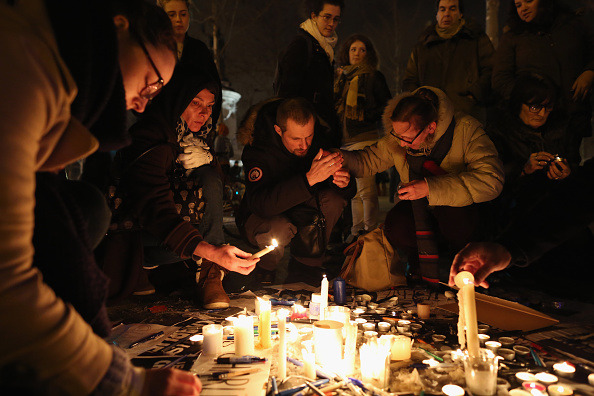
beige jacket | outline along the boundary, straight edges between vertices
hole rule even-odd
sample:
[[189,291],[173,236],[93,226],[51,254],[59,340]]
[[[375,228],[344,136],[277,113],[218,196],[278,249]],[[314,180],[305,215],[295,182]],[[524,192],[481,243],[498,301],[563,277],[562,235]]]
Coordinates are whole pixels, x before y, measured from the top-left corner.
[[[500,194],[504,180],[503,166],[498,157],[495,147],[483,129],[479,121],[463,113],[457,113],[455,117],[455,129],[451,148],[441,164],[441,168],[449,173],[445,175],[426,177],[429,190],[428,200],[430,206],[447,206],[460,207],[492,200]],[[356,177],[368,176],[385,170],[394,165],[404,183],[409,182],[409,168],[406,159],[406,151],[398,144],[398,140],[392,135],[392,125],[390,117],[397,104],[403,97],[413,95],[409,93],[405,93],[394,98],[388,103],[383,117],[385,136],[375,144],[362,150],[348,152],[342,151],[346,165]],[[442,90],[427,86],[439,96],[438,119],[434,142],[438,140],[446,131],[454,115],[454,111],[452,103]]]
[[48,394],[66,394],[81,395],[90,393],[104,376],[112,360],[112,349],[105,341],[98,337],[72,307],[56,297],[52,290],[44,283],[39,271],[32,266],[33,248],[35,172],[39,170],[54,171],[97,150],[98,143],[82,125],[70,117],[70,105],[77,92],[74,82],[59,55],[42,0],[17,1],[13,8],[0,1],[0,141],[0,260],[0,371],[18,365],[32,371],[36,377],[30,380],[45,383]]

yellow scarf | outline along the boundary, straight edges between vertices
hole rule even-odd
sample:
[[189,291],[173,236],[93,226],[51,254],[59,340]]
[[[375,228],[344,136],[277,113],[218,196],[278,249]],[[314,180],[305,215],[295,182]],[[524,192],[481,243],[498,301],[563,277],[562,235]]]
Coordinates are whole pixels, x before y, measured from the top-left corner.
[[375,69],[366,63],[363,62],[356,65],[345,66],[341,75],[338,79],[335,85],[335,93],[343,96],[338,105],[337,112],[340,116],[343,112],[346,118],[363,121],[364,117],[364,113],[363,104],[365,100],[364,83],[365,79],[365,75],[370,75]]
[[437,23],[435,29],[435,30],[440,37],[447,40],[455,36],[462,28],[465,24],[465,19],[461,18],[458,23],[447,28],[440,28]]

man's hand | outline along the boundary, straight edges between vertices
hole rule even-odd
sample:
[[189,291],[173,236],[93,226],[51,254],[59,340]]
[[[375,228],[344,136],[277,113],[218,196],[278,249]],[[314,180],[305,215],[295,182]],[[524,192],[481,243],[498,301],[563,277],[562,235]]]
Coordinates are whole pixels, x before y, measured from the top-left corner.
[[194,251],[194,255],[202,257],[213,262],[230,271],[238,272],[243,275],[247,275],[255,268],[256,264],[259,260],[258,258],[252,259],[250,254],[230,245],[215,246],[203,241],[199,243]]
[[491,273],[502,270],[508,267],[511,261],[511,255],[504,246],[496,243],[486,242],[481,243],[469,243],[455,256],[450,270],[449,285],[455,286],[454,278],[460,272],[467,271],[473,274],[475,279],[475,284],[488,289],[489,285],[485,280]]
[[306,173],[306,177],[310,186],[317,184],[326,180],[342,167],[342,164],[344,160],[341,153],[331,153],[324,156],[324,152],[321,148],[318,153],[314,158],[311,165],[310,170]]
[[403,184],[401,186],[398,190],[398,198],[401,200],[415,200],[423,198],[428,196],[429,192],[428,183],[424,180],[416,180],[411,182]]
[[202,389],[202,385],[199,379],[193,374],[189,372],[176,369],[152,369],[146,371],[146,375],[142,391],[141,396],[182,395],[186,396],[195,396],[199,395]]
[[594,70],[586,70],[576,79],[572,87],[573,94],[572,101],[582,101],[586,99],[589,93],[591,88],[594,81]]
[[341,188],[343,188],[347,187],[350,181],[350,174],[346,169],[342,168],[340,169],[334,173],[333,178],[333,183],[337,186]]
[[543,151],[541,152],[532,153],[524,166],[523,170],[524,174],[531,174],[538,170],[542,169],[548,165],[554,158],[552,154]]

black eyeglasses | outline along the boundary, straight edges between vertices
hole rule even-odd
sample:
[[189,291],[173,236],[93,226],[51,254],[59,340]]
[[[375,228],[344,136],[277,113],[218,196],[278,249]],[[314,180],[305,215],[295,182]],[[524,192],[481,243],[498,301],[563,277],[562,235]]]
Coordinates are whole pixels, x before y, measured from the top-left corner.
[[426,128],[428,126],[424,126],[426,127],[421,128],[419,132],[415,135],[413,139],[409,141],[400,136],[396,135],[392,129],[390,133],[394,136],[397,139],[408,144],[413,144],[416,139],[421,135]]
[[332,17],[332,15],[326,14],[322,15],[319,16],[327,23],[330,23],[331,21],[337,24],[340,24],[341,20],[341,18],[339,17]]
[[158,81],[153,83],[148,84],[138,93],[141,97],[148,100],[152,100],[160,91],[164,85],[164,81],[153,61],[148,51],[142,41],[138,40],[139,45],[147,57],[150,64],[158,77]]
[[553,110],[553,106],[549,104],[550,105],[536,104],[530,104],[526,103],[527,107],[528,105],[528,110],[532,113],[538,113],[544,108],[547,113],[552,111]]

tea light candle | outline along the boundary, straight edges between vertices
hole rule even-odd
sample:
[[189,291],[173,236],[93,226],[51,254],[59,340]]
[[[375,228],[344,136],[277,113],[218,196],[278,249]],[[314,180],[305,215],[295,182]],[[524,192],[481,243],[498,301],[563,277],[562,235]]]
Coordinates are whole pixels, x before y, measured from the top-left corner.
[[367,322],[362,324],[363,330],[363,331],[367,332],[368,331],[375,331],[375,323],[371,322]]
[[378,304],[373,302],[369,302],[367,305],[368,309],[375,310],[378,306]]
[[[202,352],[206,355],[218,355],[222,353],[223,326],[216,324],[211,324],[203,326],[202,331],[203,341]],[[253,328],[252,330],[252,339],[253,337]]]
[[193,344],[203,344],[204,338],[204,336],[199,334],[195,334],[189,338],[189,341]]
[[513,389],[509,390],[509,395],[512,396],[533,396],[531,393],[525,390],[520,388],[515,388],[517,389]]
[[538,392],[542,393],[546,391],[546,387],[543,385],[537,382],[536,382],[527,381],[522,383],[522,387],[533,394],[533,395],[538,393]]
[[286,309],[282,308],[277,311],[279,338],[278,373],[278,379],[282,381],[286,378],[286,359],[287,355],[286,332],[286,318],[290,312]]
[[411,349],[413,340],[405,336],[399,335],[394,337],[391,346],[391,360],[406,360],[410,359],[411,355]]
[[272,239],[271,244],[271,245],[265,247],[265,248],[258,252],[252,255],[250,258],[259,258],[266,254],[270,253],[273,250],[277,247],[278,247],[278,242],[275,240],[277,239]]
[[432,336],[432,340],[436,343],[441,343],[445,341],[446,337],[445,335],[439,334],[433,334]]
[[470,358],[475,358],[479,356],[479,350],[478,327],[476,311],[476,307],[474,283],[474,277],[470,272],[462,271],[456,275],[455,280],[456,286],[460,289],[459,293],[460,305],[460,316],[463,317],[459,320],[465,325],[459,327],[459,331],[461,331],[461,327],[464,327],[466,338],[465,339]]
[[391,329],[391,324],[387,322],[379,322],[378,325],[377,325],[380,332],[385,333],[389,332]]
[[465,392],[463,388],[457,385],[453,384],[447,384],[442,387],[442,391],[445,395],[450,396],[464,396]]
[[235,355],[239,356],[254,355],[254,327],[252,316],[240,315],[234,322],[234,337]]
[[485,334],[478,334],[479,341],[480,345],[484,347],[486,342],[489,341],[490,337],[489,335]]
[[552,374],[545,372],[540,372],[536,374],[535,373],[535,378],[539,381],[546,384],[552,384],[558,382],[558,377]]
[[356,321],[355,322],[360,329],[363,330],[363,324],[367,323],[367,320],[363,318],[358,318],[354,320]]
[[497,353],[498,349],[501,347],[501,343],[496,341],[486,341],[485,343],[485,347],[495,353]]
[[324,320],[325,318],[326,309],[328,305],[328,290],[329,284],[326,275],[323,275],[323,278],[321,282],[321,291],[320,312],[319,316],[320,320]]
[[427,304],[418,303],[417,306],[417,314],[420,319],[429,319],[430,317],[430,306],[431,305]]
[[259,346],[263,349],[267,349],[271,347],[271,301],[258,298],[259,312],[259,325],[258,329],[259,335]]
[[355,317],[358,317],[366,312],[366,309],[362,307],[357,307],[359,308],[355,308],[352,312]]
[[519,372],[515,374],[515,375],[518,380],[525,382],[533,382],[537,381],[537,379],[535,375],[531,373],[527,372]]
[[554,385],[549,385],[547,389],[550,396],[569,396],[573,395],[573,390],[571,387],[564,385],[552,384]]
[[407,312],[402,312],[400,316],[402,320],[408,320],[412,319],[412,314],[411,314]]
[[570,378],[574,375],[576,370],[575,367],[567,362],[564,362],[560,363],[556,363],[552,366],[554,370],[557,375]]
[[490,330],[490,326],[485,324],[482,324],[477,326],[478,332],[480,334],[485,334]]
[[386,308],[382,307],[377,307],[375,310],[376,313],[382,315],[384,315],[386,312]]
[[408,320],[399,320],[397,323],[397,328],[398,332],[403,333],[409,330],[411,322]]
[[364,331],[364,337],[367,343],[373,339],[378,337],[378,332],[374,331]]
[[594,386],[594,373],[588,375],[588,381],[590,385]]
[[410,330],[413,332],[417,333],[418,332],[422,329],[423,326],[421,324],[417,323],[412,323],[410,326]]

